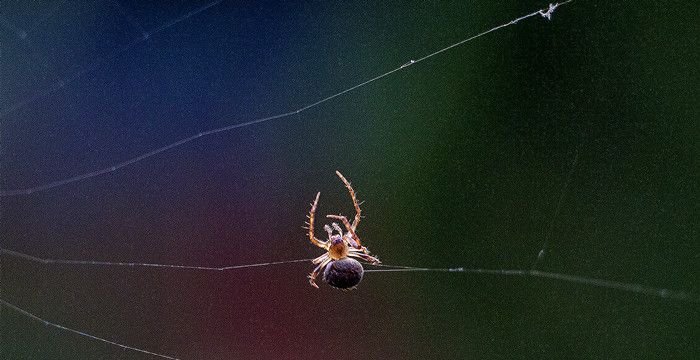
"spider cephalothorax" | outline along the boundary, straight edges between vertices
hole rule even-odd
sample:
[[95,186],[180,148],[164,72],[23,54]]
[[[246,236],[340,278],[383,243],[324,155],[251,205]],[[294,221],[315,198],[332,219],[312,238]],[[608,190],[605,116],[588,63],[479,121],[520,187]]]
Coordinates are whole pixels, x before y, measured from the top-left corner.
[[327,215],[328,218],[339,220],[345,225],[346,232],[336,223],[323,226],[328,235],[328,240],[324,241],[317,239],[314,234],[314,224],[315,214],[320,195],[320,191],[316,196],[308,216],[308,235],[311,242],[315,245],[328,251],[312,261],[318,265],[308,277],[311,285],[318,288],[315,282],[316,276],[324,270],[324,281],[334,287],[349,289],[354,287],[361,281],[363,274],[362,265],[352,258],[358,258],[373,264],[378,264],[380,260],[370,255],[366,247],[362,246],[356,230],[361,218],[361,210],[354,191],[350,184],[340,172],[335,172],[343,182],[350,193],[356,212],[352,225],[345,216],[337,215]]

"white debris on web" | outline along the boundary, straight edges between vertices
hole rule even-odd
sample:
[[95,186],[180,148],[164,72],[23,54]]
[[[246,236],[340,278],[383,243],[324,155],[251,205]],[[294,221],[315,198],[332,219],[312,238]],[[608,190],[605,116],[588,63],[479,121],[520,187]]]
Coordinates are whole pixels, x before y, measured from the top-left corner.
[[559,3],[553,4],[550,3],[548,8],[545,12],[545,10],[539,10],[539,14],[543,17],[547,19],[547,20],[551,20],[551,17],[556,8],[560,5]]

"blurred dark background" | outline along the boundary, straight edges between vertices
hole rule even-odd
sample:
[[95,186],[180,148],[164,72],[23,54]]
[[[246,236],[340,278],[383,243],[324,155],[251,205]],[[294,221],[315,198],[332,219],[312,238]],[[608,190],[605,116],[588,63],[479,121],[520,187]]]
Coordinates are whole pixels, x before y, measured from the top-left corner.
[[[358,229],[366,245],[387,264],[411,266],[528,269],[547,239],[547,252],[537,267],[542,270],[700,293],[698,90],[698,8],[693,2],[604,1],[577,0],[556,10],[550,22],[538,16],[480,38],[294,116],[209,136],[109,174],[31,195],[0,198],[1,247],[47,258],[220,266],[308,258],[321,255],[300,229],[315,192],[322,191],[319,214],[352,212],[351,201],[333,171],[340,169],[358,190],[366,217]],[[0,11],[0,189],[26,188],[106,167],[202,131],[295,110],[475,34],[547,6],[546,2],[499,1],[295,2],[177,2],[170,4],[124,0],[6,2]],[[307,283],[308,263],[218,272],[132,268],[48,266],[2,255],[0,297],[50,321],[122,343],[186,359],[352,359],[698,358],[699,305],[544,279],[444,273],[368,273],[357,290],[312,289]],[[146,359],[150,357],[48,327],[0,307],[0,357],[6,359]]]

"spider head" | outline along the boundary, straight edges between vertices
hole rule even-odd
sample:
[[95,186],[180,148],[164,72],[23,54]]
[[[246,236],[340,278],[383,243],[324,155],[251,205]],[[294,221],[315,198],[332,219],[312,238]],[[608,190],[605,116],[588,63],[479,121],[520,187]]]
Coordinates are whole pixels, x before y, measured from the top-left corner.
[[348,245],[342,235],[333,235],[330,240],[330,245],[328,251],[330,257],[334,260],[338,260],[347,257],[348,251]]

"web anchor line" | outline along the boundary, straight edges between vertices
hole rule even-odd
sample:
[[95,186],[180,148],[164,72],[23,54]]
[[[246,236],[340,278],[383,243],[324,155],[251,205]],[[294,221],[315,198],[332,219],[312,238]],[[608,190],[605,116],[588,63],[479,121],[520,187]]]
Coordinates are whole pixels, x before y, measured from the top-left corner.
[[[639,284],[621,282],[581,276],[535,270],[511,269],[479,269],[459,267],[455,268],[430,268],[383,264],[377,264],[375,268],[364,270],[369,273],[380,272],[442,272],[480,274],[503,276],[515,276],[545,278],[555,280],[636,293],[649,296],[689,302],[700,303],[700,297],[686,292],[652,287]],[[12,257],[44,264],[95,266],[136,267],[148,267],[208,271],[221,271],[288,264],[306,262],[311,262],[313,258],[289,260],[219,267],[196,266],[130,262],[114,262],[83,260],[50,259],[37,257],[11,250],[0,248],[0,255],[4,254]]]
[[548,230],[544,237],[544,239],[536,258],[530,267],[530,270],[534,270],[547,253],[549,241],[554,230],[555,224],[561,210],[572,176],[576,169],[578,162],[580,151],[585,141],[582,140],[576,149],[574,158],[572,162],[564,183],[557,203],[553,214],[550,220]]
[[[559,7],[569,3],[574,0],[567,1],[550,4],[547,9],[540,9],[462,40],[453,44],[416,59],[412,59],[405,63],[393,69],[357,84],[339,92],[294,110],[241,123],[226,126],[198,133],[177,141],[107,167],[40,185],[26,188],[0,190],[0,197],[27,195],[45,191],[98,176],[113,172],[174,148],[179,147],[202,137],[274,120],[293,116],[372,83],[394,73],[408,68],[416,64],[483,36],[509,26],[514,25],[521,21],[532,17],[539,16],[551,20],[552,13]],[[161,31],[173,24],[168,24],[153,32]],[[218,4],[221,1],[216,1],[205,8]],[[204,11],[200,8],[198,12]],[[128,47],[134,45],[129,43]],[[189,14],[184,17],[193,15]]]
[[[306,262],[311,262],[313,258],[259,263],[218,267],[196,266],[129,262],[114,262],[83,260],[71,260],[42,258],[7,249],[0,248],[0,254],[41,264],[96,266],[142,267],[195,270],[204,271],[225,271],[258,267],[262,267],[286,264]],[[31,319],[55,328],[125,349],[167,359],[179,360],[179,358],[127,345],[74,329],[46,320],[7,301],[0,298],[0,308],[4,306]]]
[[[639,284],[626,283],[602,279],[534,270],[508,269],[473,269],[460,267],[456,268],[431,268],[391,265],[376,265],[378,268],[364,270],[368,273],[391,272],[440,272],[478,274],[501,276],[537,277],[629,292],[654,297],[696,303],[700,303],[700,297],[686,292],[651,287]],[[236,269],[268,266],[312,261],[313,259],[304,259],[218,267],[193,266],[147,263],[90,261],[78,260],[45,259],[10,250],[0,248],[0,254],[43,264],[76,265],[117,266],[142,267],[173,268],[206,271],[222,271]],[[130,346],[67,327],[44,319],[0,298],[0,308],[4,306],[31,319],[55,328],[122,348],[162,358],[179,360],[178,358]]]
[[622,291],[639,294],[647,296],[700,304],[700,296],[688,292],[652,287],[640,284],[632,283],[627,283],[603,279],[551,272],[537,270],[509,269],[488,269],[466,268],[461,267],[455,268],[428,268],[404,266],[382,265],[375,265],[387,268],[369,269],[364,271],[373,273],[386,272],[443,272],[458,273],[479,274],[499,276],[513,276],[542,278],[591,286],[595,287],[612,289]]
[[31,319],[39,322],[47,326],[53,327],[57,329],[69,332],[95,340],[127,350],[134,351],[153,356],[173,360],[181,360],[175,357],[158,353],[135,347],[116,342],[81,331],[70,328],[64,326],[44,319],[17,306],[0,298],[0,308],[4,306]]
[[250,264],[216,267],[164,264],[149,263],[127,262],[113,262],[86,260],[76,260],[54,259],[41,258],[11,250],[0,248],[0,255],[5,254],[9,256],[43,264],[73,265],[96,266],[136,267],[170,268],[175,269],[203,270],[208,271],[223,271],[248,268],[287,264],[311,261],[314,258],[267,262]]
[[[623,291],[654,297],[696,303],[700,303],[700,297],[686,292],[651,287],[639,284],[626,283],[602,279],[534,270],[506,269],[473,269],[460,267],[456,268],[429,268],[393,265],[374,265],[379,268],[364,270],[368,273],[393,272],[440,272],[478,274],[502,276],[537,277]],[[71,260],[44,259],[5,249],[0,249],[0,253],[27,260],[47,264],[82,265],[120,266],[137,266],[220,271],[232,269],[256,267],[311,261],[313,259],[304,259],[223,267],[185,266],[163,264],[107,262]],[[0,308],[6,307],[33,320],[55,328],[125,349],[167,359],[180,360],[178,358],[127,345],[71,328],[46,320],[7,301],[0,298]]]

